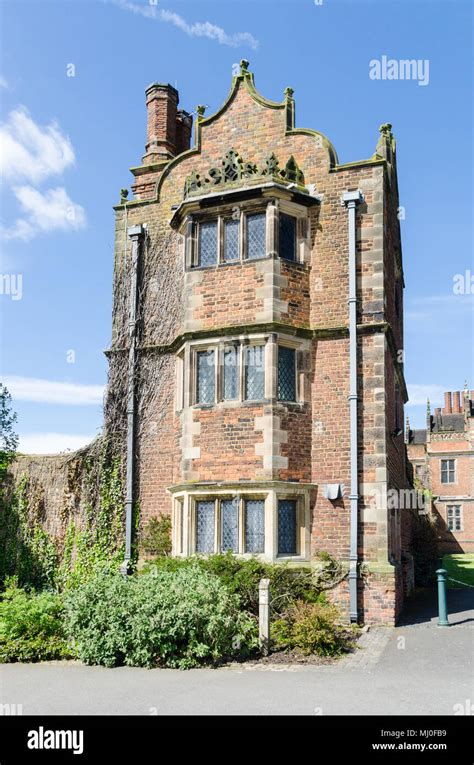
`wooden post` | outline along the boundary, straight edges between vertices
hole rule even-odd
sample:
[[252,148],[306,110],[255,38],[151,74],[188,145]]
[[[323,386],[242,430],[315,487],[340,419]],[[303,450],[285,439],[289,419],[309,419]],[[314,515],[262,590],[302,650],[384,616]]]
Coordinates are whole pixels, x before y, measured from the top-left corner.
[[262,654],[266,656],[269,652],[270,642],[270,593],[269,589],[270,585],[270,581],[267,577],[260,580],[259,587],[259,641]]

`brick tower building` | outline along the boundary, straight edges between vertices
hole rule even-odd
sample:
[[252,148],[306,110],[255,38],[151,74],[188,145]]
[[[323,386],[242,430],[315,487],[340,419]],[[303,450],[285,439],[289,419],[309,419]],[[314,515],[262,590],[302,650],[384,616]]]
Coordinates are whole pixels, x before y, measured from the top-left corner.
[[413,467],[414,475],[421,485],[429,489],[433,496],[433,509],[437,515],[440,551],[446,553],[463,553],[474,552],[474,391],[468,391],[466,387],[464,391],[446,392],[444,408],[436,408],[433,415],[428,402],[426,428],[411,430],[407,421],[406,435],[408,455]]
[[163,512],[172,516],[173,555],[183,556],[225,551],[306,565],[316,562],[319,551],[329,551],[349,572],[334,594],[352,619],[393,622],[402,606],[404,538],[399,510],[387,509],[386,491],[407,488],[403,406],[406,396],[401,350],[403,346],[403,275],[399,224],[395,144],[389,123],[383,126],[372,158],[340,165],[330,140],[315,130],[296,128],[293,90],[286,88],[283,102],[270,102],[257,92],[247,61],[242,61],[226,102],[211,117],[198,105],[193,146],[191,142],[192,116],[178,108],[178,93],[171,85],[153,84],[147,90],[148,128],[146,150],[141,166],[134,167],[133,201],[124,190],[116,211],[114,309],[107,416],[128,424],[128,555],[130,551],[132,505],[138,501],[141,525]]

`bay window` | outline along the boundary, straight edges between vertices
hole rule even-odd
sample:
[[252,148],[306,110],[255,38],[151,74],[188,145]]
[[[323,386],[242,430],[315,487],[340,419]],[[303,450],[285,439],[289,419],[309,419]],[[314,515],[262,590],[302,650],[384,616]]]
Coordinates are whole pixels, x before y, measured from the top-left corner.
[[271,256],[276,255],[285,260],[299,262],[299,245],[307,238],[307,213],[300,210],[291,214],[272,202],[270,213],[267,207],[256,205],[230,208],[217,211],[213,214],[204,212],[189,217],[186,222],[185,230],[186,248],[186,268],[212,268],[218,266],[262,259]]

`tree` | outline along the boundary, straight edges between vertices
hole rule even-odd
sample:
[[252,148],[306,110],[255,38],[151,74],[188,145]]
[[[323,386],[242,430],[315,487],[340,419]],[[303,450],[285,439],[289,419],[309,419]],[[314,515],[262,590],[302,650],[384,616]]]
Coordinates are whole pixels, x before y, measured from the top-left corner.
[[13,411],[11,401],[11,395],[6,387],[0,382],[0,452],[2,452],[2,456],[10,456],[16,451],[18,444],[18,436],[14,430],[14,426],[17,420],[17,414]]

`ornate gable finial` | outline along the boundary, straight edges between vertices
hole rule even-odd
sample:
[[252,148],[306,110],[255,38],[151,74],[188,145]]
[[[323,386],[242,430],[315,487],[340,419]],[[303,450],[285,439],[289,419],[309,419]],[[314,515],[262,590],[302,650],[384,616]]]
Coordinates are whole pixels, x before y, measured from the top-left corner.
[[243,76],[249,74],[248,69],[249,65],[249,61],[243,58],[240,62],[240,75]]
[[294,93],[294,89],[288,86],[288,87],[285,88],[284,93],[287,98],[292,98],[292,97]]
[[390,123],[383,123],[379,128],[379,132],[383,135],[385,135],[389,137],[392,137],[392,124]]
[[205,113],[206,107],[205,105],[199,105],[196,107],[196,111],[198,119],[202,119]]
[[392,124],[387,122],[380,125],[379,130],[380,135],[377,144],[374,158],[382,158],[388,160],[386,161],[392,163],[395,154],[396,144],[394,136],[392,132]]

